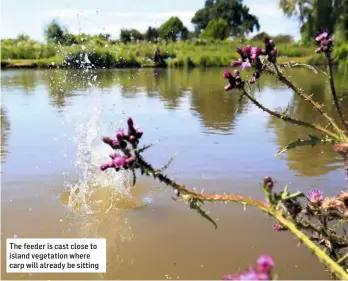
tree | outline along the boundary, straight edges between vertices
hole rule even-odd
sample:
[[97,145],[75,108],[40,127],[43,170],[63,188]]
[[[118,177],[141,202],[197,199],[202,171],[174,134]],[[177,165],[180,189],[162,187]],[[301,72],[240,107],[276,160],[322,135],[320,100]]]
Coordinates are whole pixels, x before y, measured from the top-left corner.
[[149,26],[148,29],[144,35],[144,38],[145,40],[150,42],[157,41],[158,37],[158,29],[153,27]]
[[279,6],[285,15],[289,17],[294,17],[298,19],[301,25],[301,29],[302,39],[305,41],[311,40],[315,33],[322,29],[327,29],[331,33],[333,33],[337,25],[342,24],[344,25],[344,20],[342,16],[347,9],[347,0],[279,0]]
[[17,38],[18,41],[29,41],[30,39],[29,35],[22,33],[18,35]]
[[249,8],[242,4],[242,0],[206,0],[204,8],[197,11],[195,15],[191,21],[195,26],[196,34],[200,34],[208,25],[211,20],[215,20],[220,18],[226,21],[230,29],[230,33],[235,36],[241,36],[250,32],[253,32],[255,28],[258,31],[260,27],[257,17],[249,13]]
[[66,28],[61,26],[54,18],[47,26],[44,32],[46,40],[49,41],[51,41],[55,43],[64,43],[65,41],[65,34],[67,33]]
[[182,21],[177,17],[171,17],[170,19],[161,25],[158,32],[160,37],[166,40],[168,40],[177,41],[179,37],[183,40],[187,40],[189,32],[187,28],[183,25]]
[[202,38],[210,38],[223,40],[227,38],[229,35],[229,27],[227,22],[223,19],[219,18],[220,19],[211,20],[208,24],[206,28],[201,35]]
[[139,40],[143,40],[143,36],[138,30],[134,29],[126,30],[128,29],[122,29],[120,35],[120,40],[125,44],[130,43],[128,42]]

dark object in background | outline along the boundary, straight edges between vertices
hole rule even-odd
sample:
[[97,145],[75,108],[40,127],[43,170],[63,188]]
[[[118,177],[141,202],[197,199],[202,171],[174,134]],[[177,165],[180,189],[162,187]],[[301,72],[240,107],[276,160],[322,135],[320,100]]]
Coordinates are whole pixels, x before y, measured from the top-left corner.
[[159,48],[156,48],[154,55],[154,60],[155,66],[160,67],[165,67],[166,65],[166,63],[163,57],[160,53],[160,52]]

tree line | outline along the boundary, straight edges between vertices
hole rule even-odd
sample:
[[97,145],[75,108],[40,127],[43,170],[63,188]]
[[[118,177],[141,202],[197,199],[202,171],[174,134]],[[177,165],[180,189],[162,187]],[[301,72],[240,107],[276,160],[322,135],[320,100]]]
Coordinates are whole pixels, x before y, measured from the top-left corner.
[[[250,14],[248,6],[244,5],[242,0],[207,0],[203,8],[197,11],[191,21],[195,27],[194,31],[189,31],[188,29],[178,17],[174,16],[169,19],[158,27],[149,26],[145,34],[135,29],[122,29],[120,35],[120,41],[124,43],[128,43],[132,41],[147,41],[154,42],[160,39],[168,41],[188,40],[194,38],[207,38],[224,40],[229,37],[235,37],[244,36],[256,30],[259,31],[260,27],[259,21],[255,15]],[[87,34],[75,35],[70,33],[54,19],[45,30],[45,36],[48,41],[52,41],[56,43],[69,44],[80,42]],[[100,34],[93,37],[95,39],[110,40],[110,34]]]
[[[115,43],[120,41],[125,44],[135,41],[143,41],[156,42],[160,40],[170,41],[189,40],[196,38],[209,39],[216,39],[223,40],[227,38],[242,38],[249,34],[260,30],[260,24],[258,19],[255,15],[251,14],[248,7],[243,4],[243,0],[206,0],[203,8],[198,10],[190,21],[194,27],[194,31],[189,31],[188,29],[178,17],[174,16],[170,18],[158,27],[151,26],[143,33],[135,29],[121,29],[119,40],[112,40],[110,34],[89,35],[84,33],[76,35],[69,32],[65,27],[61,25],[55,20],[48,24],[45,30],[45,37],[48,42],[59,43],[65,45],[77,44],[86,41],[95,40],[101,45],[108,41]],[[322,29],[326,29],[331,33],[335,33],[335,38],[344,43],[348,38],[348,0],[278,0],[279,7],[287,17],[296,18],[300,24],[301,38],[302,43],[309,43],[317,31]],[[288,35],[287,41],[291,41]]]

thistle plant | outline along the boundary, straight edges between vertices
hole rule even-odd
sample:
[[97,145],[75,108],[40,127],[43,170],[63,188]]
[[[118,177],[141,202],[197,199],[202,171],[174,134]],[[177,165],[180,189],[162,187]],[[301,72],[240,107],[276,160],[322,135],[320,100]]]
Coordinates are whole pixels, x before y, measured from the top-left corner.
[[[342,111],[336,91],[333,74],[333,64],[331,54],[334,47],[334,40],[327,31],[321,31],[316,34],[315,39],[320,45],[314,52],[321,53],[327,58],[328,74],[325,73],[329,80],[331,92],[339,120],[340,120],[341,126],[335,122],[333,117],[329,116],[323,109],[324,105],[320,104],[313,99],[314,93],[305,93],[304,90],[298,87],[291,82],[285,74],[285,68],[292,67],[303,66],[309,68],[318,73],[318,70],[312,66],[304,64],[289,64],[282,67],[277,64],[277,56],[278,52],[272,39],[265,37],[263,41],[265,47],[251,46],[249,45],[242,48],[237,48],[236,51],[241,57],[238,61],[233,61],[229,66],[234,67],[249,68],[254,67],[255,70],[251,78],[247,81],[243,81],[238,72],[238,83],[235,83],[235,77],[227,70],[223,73],[223,77],[228,80],[229,84],[225,86],[224,90],[229,91],[233,89],[238,89],[241,93],[241,99],[245,97],[258,107],[272,116],[282,120],[286,122],[316,130],[320,135],[317,136],[309,135],[309,139],[298,139],[290,143],[279,151],[278,155],[296,147],[303,146],[313,146],[319,144],[334,144],[333,149],[341,154],[345,162],[348,181],[348,123]],[[250,90],[250,84],[253,84],[259,80],[262,75],[273,75],[277,77],[279,81],[291,89],[305,101],[326,120],[326,124],[320,124],[303,120],[299,120],[290,116],[287,112],[278,112],[266,107],[258,101],[252,94]],[[245,87],[249,84],[249,88]],[[237,73],[235,68],[234,73]]]
[[[143,156],[143,152],[154,144],[139,146],[143,131],[139,128],[135,128],[133,119],[127,119],[128,131],[126,135],[123,129],[117,130],[115,138],[104,137],[103,141],[116,151],[109,155],[110,159],[107,163],[100,166],[100,170],[113,169],[117,172],[121,170],[131,170],[134,177],[133,185],[136,183],[136,172],[157,179],[174,190],[173,200],[187,202],[190,208],[209,221],[217,228],[217,224],[203,208],[205,202],[234,202],[255,207],[275,218],[276,222],[272,228],[277,231],[289,231],[324,263],[333,275],[343,280],[348,278],[344,268],[348,268],[347,257],[348,242],[343,225],[348,219],[348,192],[343,192],[334,197],[324,197],[322,191],[312,190],[307,196],[300,191],[289,192],[286,185],[279,193],[275,189],[275,181],[270,177],[265,177],[261,185],[266,198],[263,202],[246,196],[234,195],[206,194],[195,190],[178,183],[164,173],[173,159],[159,169],[154,168]],[[259,268],[262,260],[267,260],[269,265],[269,271],[251,268],[246,272],[228,276],[229,280],[272,280],[272,275],[270,271],[272,262],[270,257],[261,256],[259,262]]]
[[[173,200],[186,202],[190,208],[213,224],[216,229],[217,224],[203,207],[206,202],[232,202],[255,207],[274,218],[273,229],[278,232],[288,231],[295,236],[297,240],[316,256],[320,262],[324,264],[334,279],[348,280],[348,239],[346,234],[345,225],[348,220],[348,190],[334,196],[325,196],[322,190],[311,190],[307,195],[300,191],[289,191],[287,186],[280,189],[275,189],[275,181],[267,175],[260,185],[265,196],[265,200],[256,200],[247,196],[224,194],[207,194],[203,192],[199,192],[175,181],[166,175],[165,171],[173,160],[173,157],[163,167],[158,169],[152,166],[143,156],[143,152],[148,149],[155,143],[139,147],[143,131],[135,126],[132,117],[127,120],[128,128],[127,134],[123,129],[118,130],[114,138],[104,137],[102,141],[115,150],[106,164],[101,165],[100,170],[113,169],[117,172],[124,169],[132,171],[135,185],[137,179],[136,174],[150,176],[173,189]],[[230,82],[224,87],[225,91],[236,89],[240,92],[241,98],[245,97],[258,107],[273,116],[289,123],[314,129],[319,132],[320,136],[310,135],[310,140],[303,140],[299,139],[282,149],[279,154],[298,146],[311,145],[326,143],[333,144],[334,150],[341,154],[348,163],[348,145],[347,128],[339,104],[335,102],[335,106],[343,127],[338,126],[333,119],[323,111],[323,106],[314,101],[310,95],[294,85],[285,75],[283,70],[277,63],[277,50],[274,42],[269,38],[264,38],[264,48],[248,46],[236,49],[242,59],[231,63],[232,67],[248,68],[254,66],[255,70],[249,81],[244,81],[237,70],[224,72],[222,76]],[[263,105],[251,94],[250,85],[262,79],[262,75],[274,75],[308,103],[327,120],[329,125],[327,126],[293,118],[285,112],[281,113],[271,110]],[[251,267],[245,271],[223,276],[223,280],[274,280],[274,260],[269,255],[261,255],[257,261],[257,268]],[[337,100],[332,73],[331,53],[333,46],[333,41],[326,32],[322,32],[315,37],[320,44],[317,52],[324,53],[328,60],[330,74],[329,78],[331,90],[334,100]],[[245,88],[249,83],[249,91]]]

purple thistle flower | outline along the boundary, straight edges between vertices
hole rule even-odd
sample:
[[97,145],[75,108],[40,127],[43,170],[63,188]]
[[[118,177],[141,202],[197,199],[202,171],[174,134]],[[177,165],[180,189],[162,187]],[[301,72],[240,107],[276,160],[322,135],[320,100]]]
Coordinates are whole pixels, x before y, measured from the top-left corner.
[[256,46],[257,47],[251,47],[250,52],[250,57],[253,61],[254,60],[258,57],[260,56],[261,52],[261,48],[260,48]]
[[256,82],[256,78],[254,76],[250,78],[249,81],[250,84],[254,84]]
[[123,128],[122,128],[118,130],[116,134],[117,139],[120,141],[122,141],[124,138],[125,137],[124,130]]
[[320,42],[325,39],[328,39],[329,33],[326,31],[322,31],[318,32],[315,36],[315,40],[319,42]]
[[316,53],[325,53],[329,54],[332,50],[333,46],[333,42],[334,40],[331,36],[328,31],[320,31],[314,37],[317,42],[320,42],[320,47],[315,50]]
[[230,71],[226,70],[225,70],[223,74],[223,76],[225,79],[229,79],[232,75]]
[[246,62],[241,62],[243,63],[239,66],[243,69],[251,68],[251,65],[248,59]]
[[287,229],[282,225],[279,223],[277,223],[272,226],[273,230],[275,230],[277,232],[283,231]]
[[226,274],[228,275],[224,275],[222,279],[223,280],[238,280],[238,276],[230,274]]
[[321,190],[313,189],[308,192],[308,198],[311,203],[315,205],[321,205],[324,199],[323,196],[323,191]]
[[240,67],[243,63],[243,61],[241,60],[237,60],[239,61],[235,61],[231,62],[230,66],[232,67],[236,67],[239,66]]
[[269,273],[271,271],[275,264],[273,258],[269,256],[264,254],[259,257],[257,261],[258,267],[259,272],[264,273]]
[[238,281],[239,280],[259,280],[258,276],[258,272],[255,269],[251,268],[249,270],[239,275]]
[[117,155],[113,160],[113,163],[114,167],[118,168],[122,168],[127,162],[126,163],[127,157],[121,155]]
[[228,91],[234,88],[229,84],[224,87],[224,91]]

